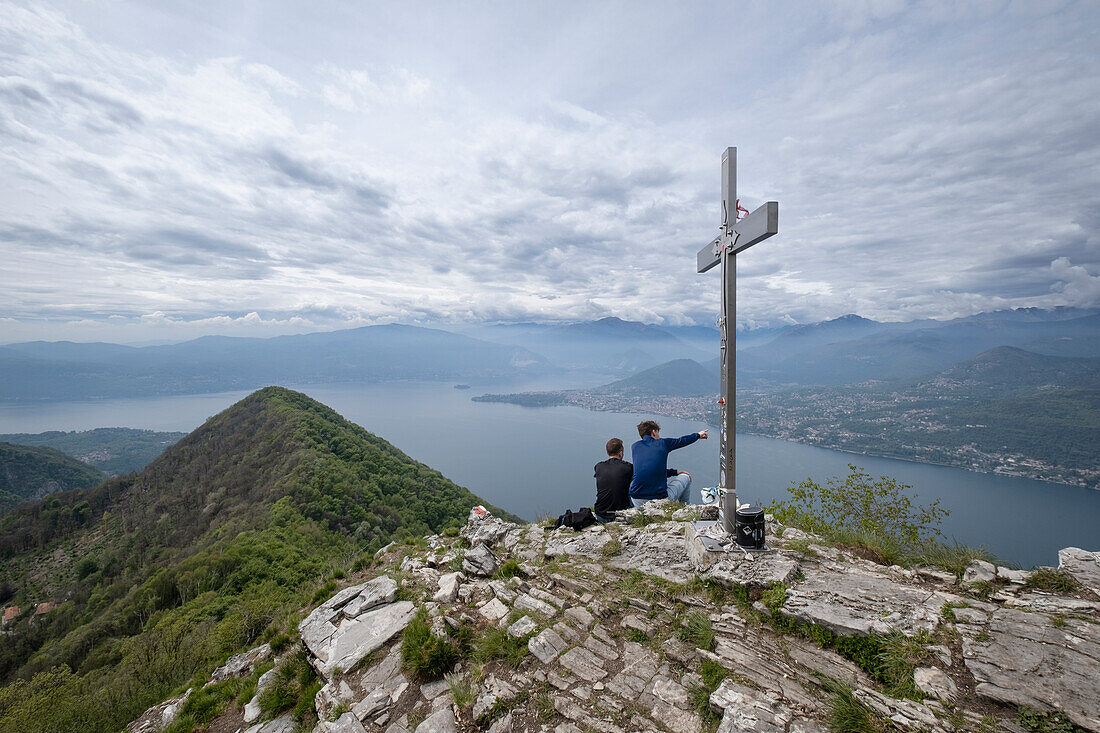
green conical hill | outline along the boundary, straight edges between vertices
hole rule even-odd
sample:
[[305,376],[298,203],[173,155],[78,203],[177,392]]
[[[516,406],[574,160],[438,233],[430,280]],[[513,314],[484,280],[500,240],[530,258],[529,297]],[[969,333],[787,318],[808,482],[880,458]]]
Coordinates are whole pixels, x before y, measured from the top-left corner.
[[21,502],[30,499],[36,499],[55,492],[94,486],[106,478],[104,473],[54,449],[45,447],[37,447],[0,442],[0,515]]
[[14,510],[0,522],[0,577],[3,593],[22,609],[47,600],[60,603],[54,611],[33,618],[24,611],[0,638],[0,682],[10,688],[0,692],[0,732],[11,727],[22,703],[4,696],[31,695],[23,702],[40,710],[39,692],[8,683],[37,676],[73,703],[54,710],[56,729],[116,730],[175,689],[261,637],[293,630],[293,616],[329,579],[369,564],[376,549],[395,539],[418,537],[462,524],[478,497],[303,394],[271,387],[255,393],[205,422],[137,475],[111,479],[92,489],[59,493]]

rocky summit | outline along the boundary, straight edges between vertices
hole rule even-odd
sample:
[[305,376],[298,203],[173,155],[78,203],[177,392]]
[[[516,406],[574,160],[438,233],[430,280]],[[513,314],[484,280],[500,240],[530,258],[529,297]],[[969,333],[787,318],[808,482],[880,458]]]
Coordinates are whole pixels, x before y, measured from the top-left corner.
[[[509,523],[477,508],[461,532],[383,548],[360,577],[301,617],[299,642],[280,651],[280,659],[305,654],[323,684],[313,698],[317,732],[441,733],[462,730],[620,733],[626,731],[810,733],[827,730],[1100,731],[1100,553],[1068,548],[1060,554],[1060,567],[1023,572],[976,561],[959,576],[941,569],[885,567],[767,517],[769,552],[746,553],[728,544],[704,514],[714,509],[659,502],[621,513],[620,521],[578,531]],[[274,733],[298,729],[291,712],[272,717],[259,703],[281,669],[279,660],[258,678],[251,703],[231,707],[209,730]],[[211,681],[258,673],[273,652],[264,646],[230,659]],[[170,725],[191,690],[148,711],[129,731],[156,731]]]

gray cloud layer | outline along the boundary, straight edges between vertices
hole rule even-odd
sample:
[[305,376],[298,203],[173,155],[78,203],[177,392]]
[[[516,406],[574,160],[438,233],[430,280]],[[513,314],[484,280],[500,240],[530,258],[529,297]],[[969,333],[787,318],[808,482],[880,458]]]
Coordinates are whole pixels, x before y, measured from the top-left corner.
[[270,333],[386,321],[549,320],[618,316],[649,321],[712,323],[717,306],[717,275],[695,275],[694,256],[718,225],[719,152],[728,144],[739,145],[741,199],[750,209],[772,197],[781,201],[780,235],[739,258],[739,318],[744,325],[813,320],[854,312],[882,319],[950,316],[1010,306],[1100,305],[1100,56],[1094,48],[1100,10],[1092,3],[869,4],[695,5],[679,11],[666,4],[487,5],[455,8],[397,2],[354,13],[343,5],[188,5],[0,6],[0,255],[0,342],[33,338],[176,338],[209,332]]

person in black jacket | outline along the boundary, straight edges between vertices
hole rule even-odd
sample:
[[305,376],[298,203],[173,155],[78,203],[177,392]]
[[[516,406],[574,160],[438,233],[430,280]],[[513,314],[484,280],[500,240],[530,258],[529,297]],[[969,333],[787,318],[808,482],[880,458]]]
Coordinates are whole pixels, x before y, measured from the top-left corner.
[[605,446],[609,459],[594,465],[597,494],[593,511],[603,522],[614,519],[614,511],[630,508],[632,505],[629,494],[629,488],[633,475],[633,467],[631,463],[623,461],[624,447],[622,440],[618,438],[611,438]]

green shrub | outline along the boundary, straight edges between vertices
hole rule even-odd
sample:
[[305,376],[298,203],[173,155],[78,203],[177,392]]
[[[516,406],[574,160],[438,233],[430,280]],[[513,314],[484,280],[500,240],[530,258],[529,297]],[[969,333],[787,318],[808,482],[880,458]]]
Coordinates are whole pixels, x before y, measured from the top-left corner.
[[304,648],[299,648],[296,652],[285,659],[278,668],[273,681],[265,688],[258,701],[261,709],[266,713],[274,715],[293,709],[296,720],[302,723],[301,711],[304,699],[312,710],[314,696],[320,688],[316,673],[308,661],[307,653]]
[[631,526],[635,528],[643,528],[651,524],[669,521],[665,516],[657,515],[649,515],[641,513],[637,513],[631,519]]
[[926,506],[915,505],[907,492],[913,487],[883,475],[875,480],[861,468],[850,463],[849,474],[843,481],[838,477],[830,477],[823,486],[809,479],[788,487],[791,499],[774,503],[768,508],[782,523],[828,537],[838,532],[859,536],[880,537],[904,548],[914,548],[941,534],[937,526],[950,511],[940,507],[939,499]]
[[1084,733],[1083,729],[1075,725],[1060,711],[1039,711],[1026,706],[1020,706],[1017,710],[1016,722],[1025,729],[1037,733]]
[[762,594],[761,601],[769,611],[774,619],[779,617],[781,609],[786,599],[787,589],[786,585],[780,582],[772,582],[767,590]]
[[447,639],[436,637],[431,633],[427,611],[421,606],[403,633],[401,649],[402,659],[404,667],[409,670],[416,679],[423,681],[441,678],[462,656],[460,650]]
[[521,564],[512,557],[500,565],[496,572],[494,577],[498,579],[508,578],[516,576],[524,577],[525,574],[520,565]]
[[279,654],[291,643],[291,637],[285,633],[279,633],[272,637],[269,643],[273,654]]

